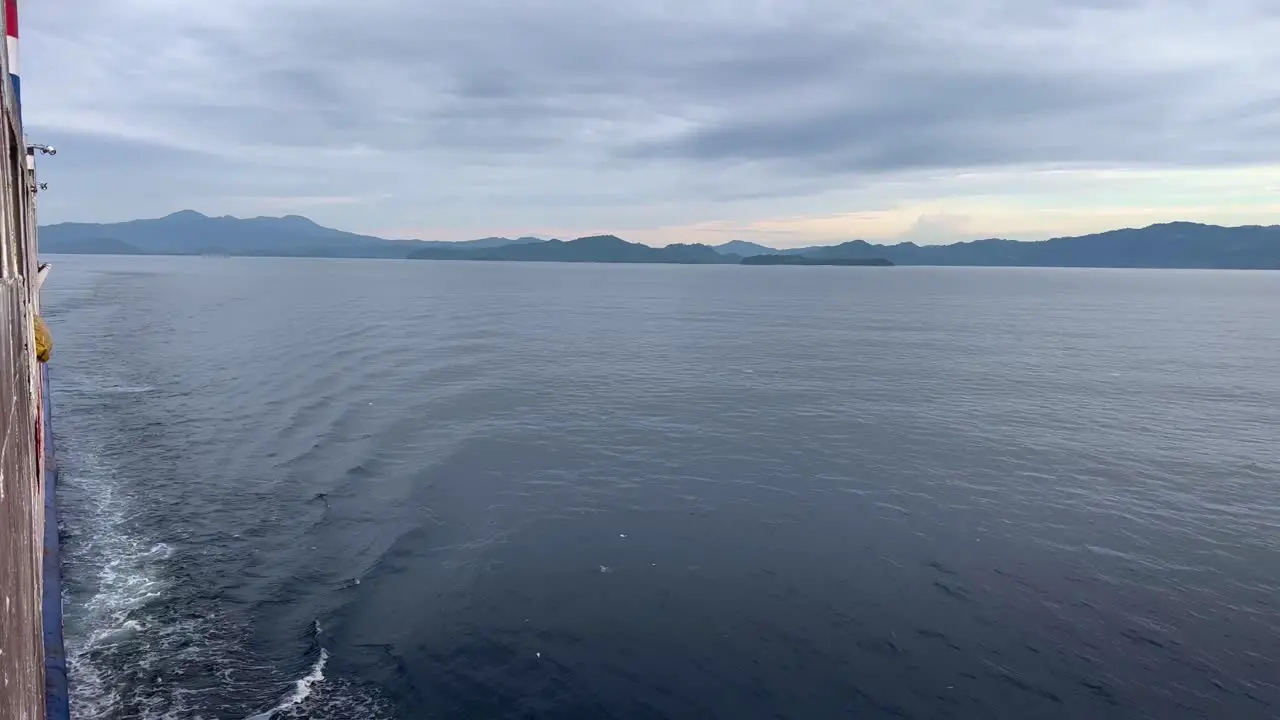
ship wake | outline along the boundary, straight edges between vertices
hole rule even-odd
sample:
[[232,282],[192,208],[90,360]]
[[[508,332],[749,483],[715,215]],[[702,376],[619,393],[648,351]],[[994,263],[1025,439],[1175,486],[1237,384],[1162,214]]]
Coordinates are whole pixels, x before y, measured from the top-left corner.
[[[256,655],[246,621],[195,589],[186,569],[208,559],[203,549],[158,542],[134,523],[141,498],[130,495],[128,484],[101,455],[81,448],[64,454],[62,492],[68,495],[63,516],[67,652],[70,673],[72,717],[84,719],[132,717],[147,720],[223,717],[228,709],[243,708],[241,716],[262,720],[390,717],[388,707],[373,692],[325,677],[330,652],[319,645],[320,623],[314,625],[315,641],[304,663],[305,674],[290,676],[290,668]],[[252,714],[266,705],[270,710]]]

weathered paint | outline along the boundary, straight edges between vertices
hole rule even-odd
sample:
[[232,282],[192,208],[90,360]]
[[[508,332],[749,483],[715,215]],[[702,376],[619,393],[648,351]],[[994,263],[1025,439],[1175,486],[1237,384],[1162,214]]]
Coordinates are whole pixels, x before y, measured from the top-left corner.
[[44,687],[45,681],[41,607],[43,586],[44,488],[40,456],[39,367],[35,360],[33,317],[36,245],[32,219],[32,188],[26,168],[26,151],[16,91],[16,36],[17,0],[5,0],[6,36],[14,38],[0,57],[0,718],[7,720],[37,720],[45,717]]
[[[29,398],[30,386],[28,366],[33,344],[27,320],[30,311],[24,297],[25,288],[19,278],[0,279],[0,592],[4,595],[0,608],[0,719],[33,720],[44,717],[44,674],[41,632],[43,505],[43,493],[35,462],[35,411]],[[10,236],[9,227],[4,227],[6,239]],[[5,248],[6,258],[11,248]]]
[[6,53],[8,64],[8,73],[12,85],[15,102],[20,112],[21,102],[21,94],[20,71],[18,45],[19,41],[18,0],[4,0],[5,6]]

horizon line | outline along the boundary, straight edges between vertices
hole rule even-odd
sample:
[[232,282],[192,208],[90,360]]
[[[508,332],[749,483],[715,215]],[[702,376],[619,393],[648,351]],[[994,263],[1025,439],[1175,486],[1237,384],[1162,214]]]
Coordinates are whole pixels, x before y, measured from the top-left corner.
[[405,237],[383,237],[322,225],[306,215],[295,213],[275,215],[238,216],[229,214],[211,215],[188,207],[164,215],[111,222],[67,221],[38,225],[36,229],[66,225],[123,225],[128,223],[161,220],[181,215],[195,215],[205,219],[229,219],[239,221],[301,219],[320,228],[362,237],[390,242],[421,243],[462,243],[480,240],[516,240],[532,238],[542,242],[553,241],[568,242],[596,237],[613,237],[625,242],[652,247],[665,247],[671,245],[698,245],[715,248],[734,243],[749,243],[773,250],[793,250],[815,247],[829,247],[856,242],[878,247],[913,246],[921,247],[932,246],[938,247],[988,241],[999,241],[1023,243],[1036,243],[1132,230],[1145,230],[1161,226],[1178,225],[1190,225],[1225,229],[1268,228],[1280,228],[1280,224],[1259,224],[1223,225],[1186,220],[1175,220],[1151,223],[1141,226],[1128,226],[1077,235],[1057,235],[1039,240],[1029,240],[998,236],[976,237],[971,239],[937,243],[921,243],[910,240],[899,240],[895,242],[878,242],[857,238],[807,244],[793,247],[775,247],[761,241],[739,238],[716,244],[677,241],[658,246],[649,245],[643,242],[627,240],[614,232],[588,234],[566,239],[529,234],[523,234],[513,237],[494,235],[456,240],[435,240]]

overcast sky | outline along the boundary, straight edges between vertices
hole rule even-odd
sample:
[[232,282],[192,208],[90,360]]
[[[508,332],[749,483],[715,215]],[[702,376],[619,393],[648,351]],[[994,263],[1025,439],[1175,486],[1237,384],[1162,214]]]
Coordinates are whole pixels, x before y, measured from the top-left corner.
[[325,225],[389,237],[461,239],[493,235],[575,236],[607,232],[652,244],[750,239],[785,247],[853,238],[939,242],[994,236],[1033,239],[1178,219],[1234,224],[1280,224],[1280,2],[1271,0],[388,0],[79,0],[23,3],[21,51],[25,120],[31,141],[57,144],[59,155],[41,160],[41,221],[110,221],[159,216],[182,208],[237,216],[304,214]]

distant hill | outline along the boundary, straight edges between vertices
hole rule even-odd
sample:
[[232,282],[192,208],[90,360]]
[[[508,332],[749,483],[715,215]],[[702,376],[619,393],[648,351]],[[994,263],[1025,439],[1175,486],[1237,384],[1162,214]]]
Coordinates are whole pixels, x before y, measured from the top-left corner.
[[217,254],[267,256],[391,257],[403,257],[409,250],[403,241],[393,241],[326,228],[300,216],[241,218],[227,216],[210,217],[189,209],[159,218],[109,224],[63,223],[40,228],[38,239],[40,250],[47,253],[75,253],[120,243],[136,248],[138,253],[182,255]]
[[780,250],[752,242],[740,240],[734,240],[718,245],[712,246],[714,250],[722,254],[728,255],[732,254],[742,257],[777,254],[781,252]]
[[676,244],[661,248],[628,242],[610,234],[580,238],[568,241],[552,240],[539,243],[510,244],[505,246],[470,250],[456,248],[428,247],[415,250],[408,256],[412,259],[498,261],[556,262],[713,264],[722,263],[736,263],[741,259],[734,255],[722,255],[709,246]]
[[820,245],[816,246],[808,246],[796,248],[788,248],[775,251],[780,254],[793,255],[802,255],[817,251],[821,251],[832,246],[825,246]]
[[[655,248],[605,235],[563,241],[524,237],[514,239],[494,237],[458,242],[391,240],[326,228],[300,216],[244,218],[211,217],[187,209],[161,218],[107,224],[63,223],[40,228],[39,243],[41,253],[291,256],[543,261],[548,262],[693,263],[738,263],[742,258],[763,255],[793,256],[822,260],[857,260],[884,259],[896,265],[941,265],[1150,268],[1225,268],[1280,269],[1280,226],[1225,227],[1186,222],[1175,222],[1037,242],[990,239],[944,245],[891,244],[879,245],[856,240],[836,245],[780,250],[745,241],[733,241],[714,247],[703,245],[677,245]],[[774,264],[778,261],[754,261],[748,264]]]
[[1140,229],[1123,229],[1076,237],[1066,237],[1037,242],[1022,242],[1000,239],[990,239],[944,245],[919,245],[912,243],[878,245],[857,240],[833,246],[808,250],[803,256],[818,258],[885,258],[898,265],[1087,267],[1132,268],[1280,269],[1280,226],[1226,227],[1185,222],[1154,224]]
[[132,255],[143,254],[141,250],[120,240],[110,237],[68,237],[54,242],[56,249],[50,251],[45,242],[40,242],[39,251],[46,252],[68,254],[89,254]]
[[302,216],[239,218],[229,216],[211,217],[189,209],[162,217],[109,224],[63,223],[40,227],[39,248],[42,253],[93,254],[137,254],[344,257],[404,258],[412,249],[425,246],[439,247],[490,248],[513,244],[540,243],[538,238],[487,238],[456,243],[404,241],[392,240],[346,232],[321,226]]
[[776,265],[799,266],[818,266],[822,265],[833,266],[892,266],[893,263],[883,258],[821,258],[798,255],[770,254],[747,257],[741,260],[741,265]]
[[432,248],[475,249],[481,249],[501,247],[511,245],[543,243],[547,241],[536,237],[527,236],[514,239],[499,237],[491,237],[473,240],[457,241],[417,241],[412,244],[413,249],[425,247]]

